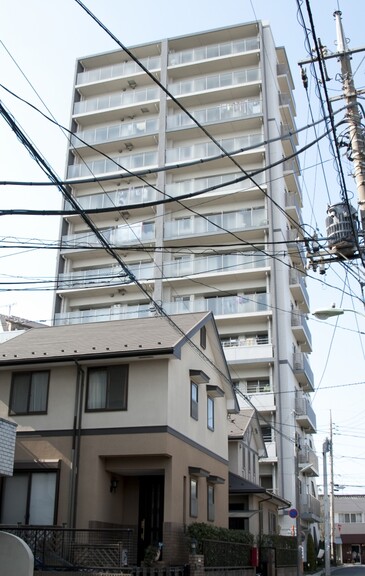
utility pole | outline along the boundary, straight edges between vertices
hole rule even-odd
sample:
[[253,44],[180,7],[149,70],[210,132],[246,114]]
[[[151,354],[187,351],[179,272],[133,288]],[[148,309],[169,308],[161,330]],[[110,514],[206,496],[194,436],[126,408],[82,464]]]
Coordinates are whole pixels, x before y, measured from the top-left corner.
[[365,144],[364,131],[361,125],[361,119],[365,114],[360,114],[360,107],[357,100],[357,92],[355,88],[352,70],[350,53],[347,47],[341,18],[342,12],[337,10],[334,14],[336,20],[337,42],[339,59],[341,66],[341,77],[343,89],[343,93],[347,106],[347,119],[349,126],[349,138],[351,153],[351,157],[354,167],[354,174],[357,190],[362,233],[364,236],[365,228]]
[[329,507],[328,488],[327,465],[327,453],[330,452],[330,442],[327,437],[322,447],[323,459],[323,478],[324,496],[323,500],[324,514],[324,542],[325,550],[324,548],[325,572],[325,576],[330,576],[330,524]]
[[330,490],[329,497],[330,511],[330,515],[331,539],[330,537],[331,545],[331,556],[332,560],[335,565],[337,564],[336,559],[335,531],[334,512],[334,472],[333,449],[333,429],[332,416],[332,412],[330,409],[330,450],[329,454],[330,468]]

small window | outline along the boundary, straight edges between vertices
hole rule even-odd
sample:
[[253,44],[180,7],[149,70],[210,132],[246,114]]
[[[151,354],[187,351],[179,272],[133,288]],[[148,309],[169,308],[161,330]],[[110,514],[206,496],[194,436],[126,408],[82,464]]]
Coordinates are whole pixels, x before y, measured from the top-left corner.
[[200,345],[202,349],[206,349],[206,326],[203,326],[200,330]]
[[191,382],[191,395],[190,410],[190,414],[193,419],[198,420],[198,386],[195,382]]
[[207,520],[210,521],[214,521],[215,519],[215,493],[214,486],[208,483],[207,488]]
[[254,379],[252,380],[247,380],[246,386],[247,394],[253,394],[269,392],[271,391],[270,383],[269,379]]
[[207,425],[208,429],[213,431],[214,429],[214,401],[213,397],[207,396]]
[[112,366],[88,369],[88,381],[86,405],[86,411],[117,410],[127,410],[128,372],[128,365]]
[[47,412],[49,377],[49,371],[42,371],[40,372],[25,372],[13,373],[12,378],[9,415],[34,414],[41,414]]
[[190,482],[190,516],[196,518],[198,515],[198,483],[197,479],[191,477]]
[[264,441],[267,442],[271,442],[272,440],[272,430],[271,426],[267,426],[261,426],[261,429]]

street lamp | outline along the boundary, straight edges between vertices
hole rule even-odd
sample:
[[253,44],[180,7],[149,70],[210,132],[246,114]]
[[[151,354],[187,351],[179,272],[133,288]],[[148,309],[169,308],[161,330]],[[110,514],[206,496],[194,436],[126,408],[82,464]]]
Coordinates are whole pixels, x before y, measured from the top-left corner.
[[341,308],[331,307],[332,308],[321,309],[315,310],[312,314],[314,317],[320,320],[326,320],[332,317],[336,317],[341,315],[345,313],[346,312],[351,312],[358,315],[365,317],[365,314],[361,313],[356,310],[352,309]]

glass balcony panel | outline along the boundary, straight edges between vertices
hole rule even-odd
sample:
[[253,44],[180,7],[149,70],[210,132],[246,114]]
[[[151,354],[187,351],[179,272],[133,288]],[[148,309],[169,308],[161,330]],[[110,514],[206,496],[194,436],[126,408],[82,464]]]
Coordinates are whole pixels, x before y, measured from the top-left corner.
[[[120,63],[102,67],[93,70],[82,72],[77,75],[77,84],[85,84],[113,78],[120,76],[129,75],[137,72],[141,72],[141,67],[133,61],[130,61],[125,63]],[[142,64],[147,68],[151,70],[160,68],[160,58],[157,56],[141,59]]]
[[215,89],[221,87],[232,86],[260,80],[260,72],[258,68],[253,69],[244,69],[240,71],[236,71],[217,75],[212,75],[193,79],[188,81],[186,80],[179,82],[169,84],[169,89],[172,94],[176,96],[202,91]]
[[255,38],[240,40],[211,45],[204,47],[200,47],[175,53],[170,53],[168,63],[173,66],[174,65],[189,63],[202,60],[216,58],[222,56],[227,56],[231,54],[243,53],[251,50],[258,49],[259,45],[258,38]]

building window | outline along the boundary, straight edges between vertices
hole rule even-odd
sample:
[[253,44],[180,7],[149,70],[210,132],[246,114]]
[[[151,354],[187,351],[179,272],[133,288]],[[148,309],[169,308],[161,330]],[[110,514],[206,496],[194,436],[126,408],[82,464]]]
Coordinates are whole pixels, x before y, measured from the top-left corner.
[[253,379],[251,380],[247,380],[246,384],[246,388],[247,394],[254,394],[266,392],[270,392],[271,390],[270,383],[269,379]]
[[362,523],[362,513],[339,513],[338,517],[339,519],[339,523]]
[[115,410],[127,410],[128,374],[128,365],[117,365],[97,368],[90,368],[88,372],[88,380],[86,406],[86,411]]
[[9,413],[10,415],[31,414],[37,414],[46,413],[48,400],[49,371],[42,371],[40,372],[25,372],[13,373],[12,378]]
[[198,483],[197,479],[191,477],[190,482],[190,516],[195,518],[198,517]]
[[191,393],[190,410],[190,414],[193,419],[198,420],[198,385],[195,383],[191,381]]
[[208,521],[214,521],[215,519],[215,493],[214,486],[208,483],[207,488],[207,517]]
[[13,477],[3,478],[3,484],[1,506],[1,523],[10,525],[15,524],[51,525],[55,523],[56,486],[57,484],[57,471],[28,472],[15,472]]
[[213,431],[214,429],[214,399],[209,396],[207,396],[207,425],[208,429]]
[[202,349],[206,349],[206,326],[203,326],[200,330],[200,345]]

